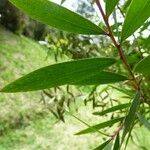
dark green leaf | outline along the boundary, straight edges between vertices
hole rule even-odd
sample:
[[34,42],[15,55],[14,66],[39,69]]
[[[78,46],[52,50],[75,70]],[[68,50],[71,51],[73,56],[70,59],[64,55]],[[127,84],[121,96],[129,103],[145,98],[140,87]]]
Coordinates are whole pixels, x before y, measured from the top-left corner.
[[102,71],[103,72],[99,72],[94,75],[93,75],[89,77],[85,77],[84,79],[73,83],[75,85],[95,85],[104,84],[118,82],[127,80],[128,79],[124,76],[114,73],[110,72]]
[[109,18],[109,16],[113,11],[115,8],[115,7],[119,1],[120,0],[106,0],[106,14]]
[[122,118],[118,118],[114,119],[104,122],[101,123],[90,127],[90,128],[85,129],[75,134],[78,135],[85,134],[93,132],[96,132],[92,129],[94,128],[95,130],[99,130],[106,127],[111,126],[118,122],[122,121],[124,118],[125,117],[120,117]]
[[[77,84],[82,84],[81,80],[82,82],[82,79],[85,85],[85,79],[89,78],[92,76],[96,75],[101,74],[101,72],[104,68],[108,67],[116,62],[116,60],[112,58],[93,58],[91,59],[85,59],[73,61],[66,62],[52,65],[45,67],[42,68],[28,74],[19,79],[8,85],[1,90],[3,92],[24,92],[29,91],[40,90],[49,88],[63,85],[68,84],[72,84],[78,85],[74,83],[77,82],[79,83]],[[95,76],[95,77],[97,81],[97,77]],[[93,79],[94,83],[96,82]],[[107,74],[105,73],[104,73],[105,75]]]
[[19,8],[33,18],[43,23],[48,25],[59,29],[62,30],[75,33],[92,35],[103,34],[105,34],[103,30],[88,20],[77,14],[61,6],[49,1],[50,0],[11,0],[9,1],[15,5],[15,6]]
[[105,110],[101,112],[95,112],[92,114],[96,115],[100,115],[100,116],[104,115],[108,113],[114,112],[115,111],[124,109],[130,106],[130,103],[124,103],[126,104],[122,104],[115,106],[114,106]]
[[137,64],[134,69],[135,72],[142,73],[144,75],[150,75],[150,56],[149,56],[147,57],[146,57]]
[[118,132],[114,145],[113,150],[119,150],[120,148],[120,139],[119,134]]
[[104,149],[111,141],[111,139],[110,139],[106,141],[102,144],[94,149],[95,150],[104,150]]
[[128,10],[126,16],[123,27],[122,32],[122,39],[121,37],[122,41],[123,41],[135,32],[150,16],[150,0],[132,0]]
[[138,113],[137,114],[138,118],[143,125],[150,131],[150,122],[147,121],[144,117],[144,116]]
[[130,130],[131,129],[135,119],[137,110],[138,110],[140,103],[140,94],[141,93],[137,92],[134,98],[129,110],[124,122],[124,129],[122,139],[122,143],[126,135]]

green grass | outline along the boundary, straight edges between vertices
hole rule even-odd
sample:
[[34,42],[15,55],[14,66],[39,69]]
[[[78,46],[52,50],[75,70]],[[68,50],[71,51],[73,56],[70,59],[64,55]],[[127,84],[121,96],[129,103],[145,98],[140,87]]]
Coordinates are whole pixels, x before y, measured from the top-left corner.
[[[65,123],[60,121],[56,123],[55,117],[49,112],[47,108],[40,100],[41,96],[41,92],[40,91],[36,92],[27,93],[7,94],[0,93],[0,150],[71,150],[90,150],[97,146],[101,144],[102,140],[102,136],[96,133],[78,136],[75,136],[74,133],[75,133],[86,127],[86,126],[74,118],[68,115],[65,116]],[[54,62],[52,57],[46,60],[45,59],[47,55],[47,50],[35,42],[23,36],[15,35],[4,29],[0,26],[0,88],[1,88],[8,83],[23,75],[41,67],[51,64]],[[72,110],[76,116],[77,116],[90,124],[99,123],[105,119],[102,117],[97,117],[92,115],[93,110],[91,104],[86,107],[83,104],[80,98],[77,101],[76,105],[80,106],[78,112],[74,112],[75,107],[72,107]],[[142,145],[149,149],[150,146],[149,141],[150,137],[148,131],[143,128],[139,128],[135,130],[138,137],[137,143]],[[138,148],[131,143],[127,149],[133,149],[141,150]],[[90,90],[83,88],[80,89],[86,93],[86,92]],[[120,93],[115,92],[114,96],[119,96]]]
[[[19,150],[23,149],[32,150],[41,150],[54,149],[58,150],[62,149],[69,150],[71,146],[73,150],[84,149],[91,149],[91,147],[95,147],[95,144],[100,140],[95,135],[79,136],[81,137],[74,136],[74,133],[78,131],[83,125],[75,119],[67,115],[66,116],[66,122],[65,124],[61,122],[56,123],[56,119],[54,117],[40,101],[41,95],[41,91],[37,92],[26,93],[6,94],[0,93],[0,150]],[[47,54],[47,50],[35,42],[23,36],[19,36],[11,33],[0,27],[0,88],[19,77],[27,73],[36,69],[53,63],[55,61],[51,58],[45,60]],[[89,137],[94,138],[91,142]],[[83,105],[83,109],[81,111],[85,110]]]

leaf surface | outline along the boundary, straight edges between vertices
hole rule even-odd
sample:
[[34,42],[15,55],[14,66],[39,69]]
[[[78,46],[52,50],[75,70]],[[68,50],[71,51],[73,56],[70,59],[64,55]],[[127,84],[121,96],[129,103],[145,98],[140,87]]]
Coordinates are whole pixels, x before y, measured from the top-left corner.
[[122,104],[115,106],[114,106],[105,110],[101,112],[95,112],[92,114],[96,115],[100,115],[101,116],[106,114],[109,113],[120,110],[127,108],[130,106],[130,103],[124,103],[126,104]]
[[109,17],[111,13],[112,13],[115,8],[115,7],[119,1],[120,0],[106,0],[106,13],[108,17]]
[[137,92],[134,98],[132,103],[131,104],[130,108],[124,122],[124,129],[122,137],[122,143],[125,137],[132,127],[136,116],[136,113],[139,107],[140,103],[140,94],[141,93]]
[[126,39],[135,32],[138,28],[142,26],[146,20],[150,17],[150,0],[132,0],[126,15],[122,31],[122,38],[121,38],[123,42]]
[[138,118],[143,125],[150,131],[150,122],[147,122],[149,121],[145,119],[144,116],[138,113],[137,114]]
[[100,28],[96,25],[90,21],[79,15],[59,5],[48,0],[10,0],[10,2],[20,9],[26,13],[31,17],[43,23],[58,29],[70,32],[82,34],[92,35],[105,34],[105,32]]
[[71,61],[56,64],[41,68],[30,73],[18,79],[5,87],[0,91],[3,92],[22,92],[40,90],[63,85],[67,84],[76,85],[95,84],[104,83],[108,83],[113,81],[113,79],[109,79],[109,78],[114,77],[115,82],[119,76],[118,80],[127,79],[123,76],[118,75],[115,78],[116,74],[108,73],[108,75],[107,76],[107,72],[102,72],[102,70],[112,65],[116,62],[116,60],[112,58],[93,58],[89,59],[86,59]]
[[114,119],[104,122],[101,123],[90,127],[90,128],[85,129],[75,134],[78,135],[90,133],[97,132],[93,130],[94,127],[95,130],[99,130],[106,127],[111,126],[118,122],[122,121],[124,118],[125,117],[120,117],[122,118],[118,118]]
[[120,141],[119,132],[116,137],[114,145],[113,150],[119,150],[120,146]]
[[134,69],[135,72],[142,73],[144,75],[150,75],[150,56],[149,56],[147,57],[146,57],[137,64]]
[[104,150],[104,149],[111,141],[111,139],[110,139],[106,141],[99,146],[94,149],[95,150]]

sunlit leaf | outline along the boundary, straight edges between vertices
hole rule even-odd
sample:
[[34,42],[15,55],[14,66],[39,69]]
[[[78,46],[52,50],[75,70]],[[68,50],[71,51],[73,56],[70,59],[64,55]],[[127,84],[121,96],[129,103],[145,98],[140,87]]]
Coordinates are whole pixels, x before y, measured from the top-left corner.
[[101,112],[95,112],[92,114],[96,115],[100,115],[101,116],[106,114],[109,113],[113,112],[127,108],[130,106],[130,103],[126,103],[124,104],[119,104],[121,105],[114,106],[105,110]]
[[122,41],[123,41],[135,32],[139,27],[143,25],[143,24],[150,16],[150,0],[132,0],[128,10],[126,16],[123,27],[122,32],[122,39],[121,37]]
[[124,5],[123,7],[123,11],[126,11],[130,4],[132,0],[127,0]]
[[106,141],[99,146],[94,149],[95,150],[104,150],[107,145],[111,142],[111,139],[110,139]]
[[132,103],[131,104],[130,108],[124,122],[124,129],[122,137],[122,143],[125,137],[132,127],[136,116],[136,113],[139,107],[140,103],[140,94],[141,93],[137,92],[134,98]]
[[116,137],[114,145],[113,150],[119,150],[120,146],[120,141],[119,132]]
[[115,7],[119,1],[120,0],[106,0],[106,13],[108,17],[111,13],[112,13],[115,8]]
[[[106,78],[102,76],[108,74],[104,72],[104,75],[101,71],[105,68],[108,67],[116,62],[116,60],[112,58],[93,58],[91,59],[86,59],[71,61],[56,64],[41,68],[28,74],[8,85],[1,90],[3,92],[21,92],[39,90],[50,88],[67,84],[78,85],[82,84],[82,80],[84,85],[86,84],[85,82],[86,78],[89,85],[90,82],[96,83],[96,81],[103,83],[106,82],[111,82]],[[92,75],[94,77],[93,81],[89,81],[89,80]],[[97,75],[99,74],[100,76],[99,81]],[[104,80],[106,81],[100,81],[102,80],[100,79]]]
[[10,0],[11,4],[12,3],[17,7],[26,13],[31,17],[43,23],[58,29],[70,32],[82,34],[94,35],[101,34],[105,34],[103,30],[94,24],[90,21],[75,13],[59,5],[48,0]]
[[142,73],[144,75],[150,75],[150,56],[149,56],[147,57],[146,57],[137,64],[134,69],[135,72]]
[[137,114],[138,118],[143,125],[150,131],[150,122],[147,122],[149,121],[145,119],[144,116],[138,113]]
[[113,143],[112,139],[105,147],[103,150],[112,150]]
[[148,29],[148,28],[150,25],[150,21],[148,20],[149,21],[145,22],[140,30],[140,32],[142,32],[147,29]]
[[90,128],[85,129],[75,134],[78,135],[90,133],[96,132],[91,128],[97,129],[95,130],[100,130],[100,129],[108,127],[113,125],[118,122],[122,121],[124,118],[125,117],[120,117],[122,118],[118,118],[114,119],[104,122],[101,123],[90,127]]

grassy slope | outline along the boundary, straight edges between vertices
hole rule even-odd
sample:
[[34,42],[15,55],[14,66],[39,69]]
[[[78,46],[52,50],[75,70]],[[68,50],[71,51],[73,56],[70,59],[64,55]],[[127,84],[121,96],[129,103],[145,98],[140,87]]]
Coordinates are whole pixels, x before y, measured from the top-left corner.
[[[49,149],[60,150],[69,150],[71,146],[73,150],[84,149],[90,149],[95,145],[94,143],[98,142],[99,138],[95,139],[95,135],[90,137],[96,140],[90,141],[89,136],[85,136],[77,137],[73,135],[81,127],[79,122],[73,118],[66,116],[66,124],[60,122],[55,125],[55,119],[46,109],[40,101],[40,92],[33,92],[29,93],[5,94],[1,94],[0,97],[0,150],[19,150],[23,149],[32,150],[45,150]],[[50,58],[48,61],[45,61],[46,53],[45,49],[44,49],[36,43],[31,40],[24,37],[20,37],[11,33],[0,28],[0,88],[6,84],[23,75],[31,71],[41,67],[52,63],[53,62]]]
[[[100,145],[101,137],[97,134],[78,136],[79,137],[72,135],[85,126],[79,122],[75,119],[67,115],[65,124],[61,122],[55,124],[55,119],[47,110],[39,100],[40,98],[40,92],[31,92],[33,93],[7,94],[0,94],[0,150],[71,150],[89,150],[99,143]],[[24,37],[20,37],[11,33],[0,28],[0,87],[6,84],[20,76],[38,68],[52,63],[53,61],[50,59],[45,61],[46,54],[46,50],[44,49],[36,43]],[[90,106],[88,108],[82,107],[80,102],[80,108],[78,114],[75,114],[87,122],[98,122],[102,120],[102,118],[95,118],[91,115],[92,109]],[[148,142],[150,138],[147,134],[147,130],[143,129],[138,130],[138,136],[140,139],[138,143],[140,143],[145,146],[150,147]],[[135,147],[131,146],[131,149],[138,149]]]

